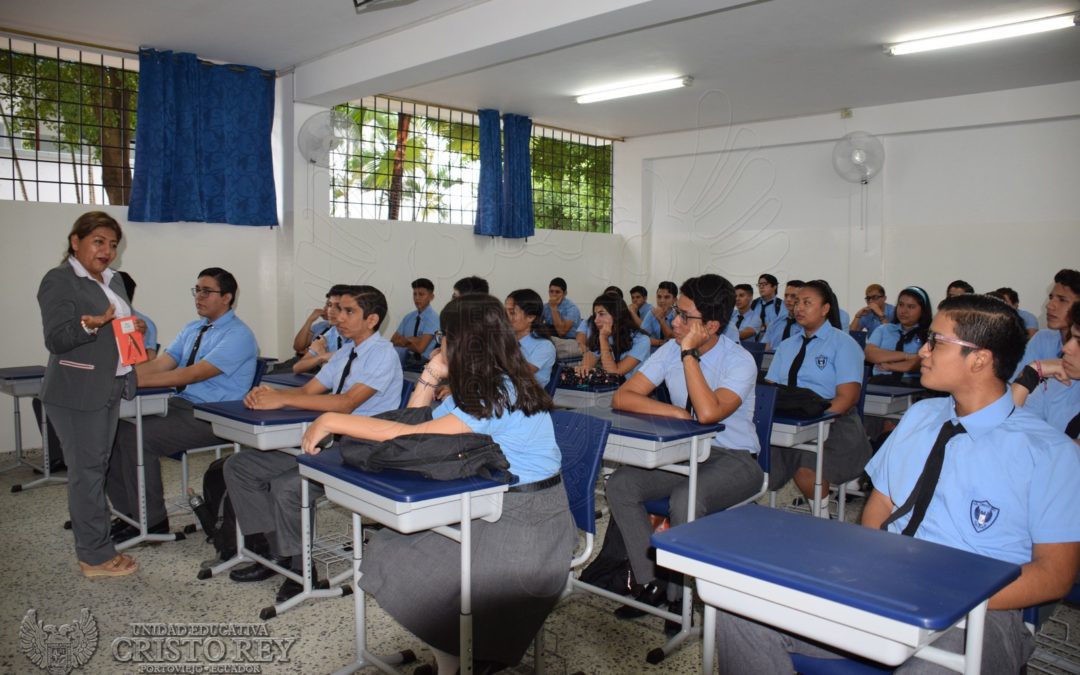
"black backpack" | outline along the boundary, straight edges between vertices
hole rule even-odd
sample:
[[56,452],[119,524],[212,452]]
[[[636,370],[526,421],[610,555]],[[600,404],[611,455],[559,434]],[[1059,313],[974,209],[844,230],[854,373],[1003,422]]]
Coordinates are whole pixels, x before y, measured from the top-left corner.
[[[235,556],[237,551],[236,536],[236,519],[232,504],[227,492],[223,470],[227,457],[223,457],[212,462],[205,472],[203,479],[203,490],[204,504],[196,512],[207,538],[214,546],[221,560],[227,560]],[[245,535],[245,544],[248,549],[260,554],[266,554],[268,547],[264,534]]]

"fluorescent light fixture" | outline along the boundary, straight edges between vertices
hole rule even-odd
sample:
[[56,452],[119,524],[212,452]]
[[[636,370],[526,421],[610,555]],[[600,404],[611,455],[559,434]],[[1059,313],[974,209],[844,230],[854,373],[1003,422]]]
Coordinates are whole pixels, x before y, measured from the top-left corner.
[[638,95],[674,89],[689,86],[694,79],[688,76],[666,77],[662,79],[654,79],[624,83],[617,86],[585,93],[576,97],[576,103],[584,104]]
[[1076,25],[1077,14],[1073,13],[984,28],[903,42],[885,46],[885,52],[890,55],[902,55],[952,47],[961,46],[1066,28]]

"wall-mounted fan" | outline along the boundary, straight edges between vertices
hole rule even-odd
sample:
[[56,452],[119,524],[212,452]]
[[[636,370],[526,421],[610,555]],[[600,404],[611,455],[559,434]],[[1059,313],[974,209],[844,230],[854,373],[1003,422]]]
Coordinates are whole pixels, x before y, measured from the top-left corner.
[[834,169],[844,180],[854,183],[866,184],[882,169],[885,159],[885,152],[883,144],[877,137],[862,131],[856,131],[847,134],[837,142],[834,147],[832,156]]
[[358,138],[358,128],[352,119],[346,115],[335,111],[324,111],[315,114],[305,121],[298,132],[297,143],[300,154],[308,163],[324,168],[330,168],[330,153],[341,150],[344,143]]

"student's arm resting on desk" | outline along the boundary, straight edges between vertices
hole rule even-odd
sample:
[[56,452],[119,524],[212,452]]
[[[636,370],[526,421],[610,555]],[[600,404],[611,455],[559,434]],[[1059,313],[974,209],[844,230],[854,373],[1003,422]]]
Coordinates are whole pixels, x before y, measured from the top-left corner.
[[586,374],[597,366],[598,360],[594,353],[586,350],[582,355],[582,360],[580,364],[574,367],[575,372],[580,376],[582,376]]
[[328,389],[317,379],[313,379],[300,388],[288,389],[274,389],[265,385],[254,388],[244,398],[245,406],[251,409],[262,410],[279,409],[286,406],[315,411],[349,413],[361,405],[375,394],[376,390],[362,383],[357,383],[341,394],[327,394]]
[[454,415],[446,415],[438,419],[416,425],[411,425],[368,417],[339,413],[326,413],[315,420],[308,428],[301,441],[301,448],[308,454],[317,454],[320,450],[317,444],[329,434],[342,434],[357,438],[379,442],[407,434],[423,433],[451,435],[471,432],[469,427]]
[[333,355],[327,348],[325,336],[320,336],[311,342],[311,344],[305,352],[303,357],[292,365],[292,371],[296,374],[307,372],[328,362]]
[[203,359],[190,366],[178,368],[176,363],[170,355],[166,353],[153,360],[136,365],[136,374],[139,387],[167,387],[184,386],[203,381],[222,374],[222,371],[207,360]]
[[615,392],[612,402],[613,409],[642,414],[649,414],[684,419],[691,419],[689,412],[684,409],[674,405],[661,402],[649,397],[656,385],[643,374],[638,371]]
[[912,354],[905,352],[884,349],[874,344],[868,342],[865,349],[864,356],[866,361],[877,365],[888,364],[903,364],[906,362],[919,363],[919,358],[917,354]]

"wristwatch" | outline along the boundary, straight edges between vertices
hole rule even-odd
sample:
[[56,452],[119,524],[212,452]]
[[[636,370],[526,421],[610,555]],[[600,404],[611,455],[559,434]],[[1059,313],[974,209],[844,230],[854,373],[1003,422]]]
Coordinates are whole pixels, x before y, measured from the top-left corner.
[[680,354],[680,360],[684,359],[688,356],[691,356],[700,362],[701,356],[697,348],[692,349],[682,350]]

